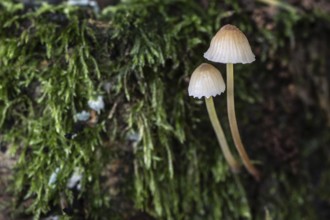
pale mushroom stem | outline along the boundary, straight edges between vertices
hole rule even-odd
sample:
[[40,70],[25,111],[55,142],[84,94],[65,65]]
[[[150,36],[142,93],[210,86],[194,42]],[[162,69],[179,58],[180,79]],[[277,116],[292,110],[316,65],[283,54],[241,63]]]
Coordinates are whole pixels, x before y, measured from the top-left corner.
[[208,98],[205,98],[206,105],[209,116],[211,122],[221,148],[223,152],[224,156],[230,167],[233,172],[236,173],[239,171],[239,165],[235,159],[232,155],[228,146],[226,139],[215,110],[213,99],[212,97]]
[[257,169],[252,164],[241,140],[237,124],[236,116],[235,112],[234,93],[234,75],[233,64],[228,63],[226,66],[227,68],[227,103],[229,122],[230,127],[233,139],[236,147],[242,160],[244,165],[250,174],[254,176],[256,180],[260,180],[260,175]]

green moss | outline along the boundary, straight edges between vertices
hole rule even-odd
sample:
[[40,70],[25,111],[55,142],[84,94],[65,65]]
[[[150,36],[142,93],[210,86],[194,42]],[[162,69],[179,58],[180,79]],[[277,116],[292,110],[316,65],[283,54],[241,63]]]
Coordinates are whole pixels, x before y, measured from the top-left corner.
[[[307,186],[295,187],[297,182],[308,179],[307,174],[303,174],[296,180],[290,178],[290,173],[285,170],[275,171],[273,165],[263,169],[270,174],[265,181],[267,185],[263,195],[256,199],[252,197],[250,186],[253,182],[244,175],[241,181],[230,173],[219,148],[207,117],[203,101],[189,99],[187,95],[187,81],[193,69],[203,61],[202,56],[213,33],[224,23],[231,19],[230,9],[235,9],[235,20],[239,20],[238,25],[252,38],[252,33],[257,32],[257,37],[251,43],[260,47],[259,55],[263,63],[247,66],[237,65],[237,71],[247,73],[236,78],[238,111],[244,125],[250,121],[243,116],[244,105],[260,104],[267,98],[259,92],[262,87],[250,78],[259,71],[258,80],[264,82],[270,80],[265,66],[270,54],[281,52],[294,37],[294,31],[297,24],[308,24],[308,16],[290,11],[282,11],[274,21],[284,27],[285,32],[273,32],[256,28],[245,14],[244,7],[237,1],[228,1],[221,7],[211,0],[209,10],[189,0],[155,0],[149,1],[137,0],[124,2],[106,9],[97,17],[89,11],[73,7],[44,5],[34,11],[24,11],[22,4],[0,3],[0,126],[3,139],[10,147],[10,152],[19,156],[14,174],[12,191],[15,196],[15,210],[13,216],[20,216],[24,212],[38,219],[42,215],[55,214],[69,217],[62,210],[61,201],[65,200],[73,209],[73,218],[105,219],[109,216],[120,219],[133,215],[138,211],[143,211],[158,219],[253,219],[265,219],[265,207],[271,219],[301,219],[306,216],[316,217],[312,208],[301,212],[310,202],[302,197],[310,192]],[[87,127],[73,140],[66,139],[65,134],[73,130],[75,122],[74,114],[87,109],[87,101],[101,94],[107,104],[95,127]],[[123,203],[132,204],[128,210],[120,208],[118,194],[111,192],[113,185],[107,182],[117,177],[105,174],[117,160],[127,165],[128,173],[120,178],[124,180],[117,186],[120,197],[126,197]],[[84,171],[79,194],[66,188],[67,181],[77,167]],[[225,101],[222,96],[218,104],[220,118],[225,115]],[[57,168],[58,173],[55,184],[49,184],[50,178]],[[112,85],[109,93],[103,88],[106,81]],[[266,153],[256,153],[252,158],[264,158]],[[315,20],[325,18],[315,13]],[[262,112],[255,112],[257,118],[262,117]],[[27,202],[28,210],[22,211]],[[249,192],[247,196],[243,188]]]

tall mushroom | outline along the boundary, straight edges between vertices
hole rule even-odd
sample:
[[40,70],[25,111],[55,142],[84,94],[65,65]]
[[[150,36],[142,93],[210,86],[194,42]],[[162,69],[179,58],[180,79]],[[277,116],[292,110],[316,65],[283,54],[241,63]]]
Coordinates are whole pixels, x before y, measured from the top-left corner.
[[205,58],[211,61],[221,63],[226,63],[227,75],[227,103],[229,122],[231,131],[235,145],[242,159],[243,163],[249,172],[259,181],[260,176],[258,171],[252,164],[241,140],[237,124],[236,116],[235,112],[234,95],[234,75],[233,64],[240,63],[246,64],[255,61],[255,57],[252,51],[248,41],[246,37],[237,27],[228,24],[222,27],[216,34],[213,38],[211,42],[210,47],[204,55]]
[[206,107],[214,130],[221,148],[224,154],[224,156],[230,167],[233,172],[238,172],[239,169],[239,165],[232,155],[229,148],[223,131],[216,113],[212,96],[220,95],[225,89],[225,84],[221,74],[216,68],[209,64],[204,63],[195,69],[192,75],[190,80],[188,89],[189,95],[196,98],[200,98],[205,97]]

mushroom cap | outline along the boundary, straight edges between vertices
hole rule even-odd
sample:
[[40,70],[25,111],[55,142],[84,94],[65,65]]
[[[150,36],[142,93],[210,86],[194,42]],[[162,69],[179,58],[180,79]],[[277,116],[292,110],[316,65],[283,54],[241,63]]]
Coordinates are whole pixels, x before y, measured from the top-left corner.
[[225,63],[244,63],[242,64],[249,63],[255,61],[255,56],[251,50],[250,44],[249,44],[248,40],[244,34],[235,26],[227,24],[220,29],[212,39],[209,49],[204,53],[204,57],[209,60],[214,62]]
[[220,71],[210,64],[204,63],[203,63],[195,69],[191,77],[189,84],[188,90],[189,96],[192,96],[196,98],[201,98],[204,96],[207,98],[218,95],[225,91],[225,84],[222,76],[220,72]]

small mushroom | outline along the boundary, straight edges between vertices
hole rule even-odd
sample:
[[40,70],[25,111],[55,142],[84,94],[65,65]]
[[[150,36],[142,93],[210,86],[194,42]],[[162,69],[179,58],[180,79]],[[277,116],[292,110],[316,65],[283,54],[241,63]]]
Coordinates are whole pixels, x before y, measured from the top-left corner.
[[243,32],[242,32],[235,26],[227,24],[220,29],[212,39],[209,49],[204,53],[204,57],[209,60],[214,62],[221,63],[235,64],[240,63],[244,64],[251,63],[255,60],[255,56],[252,51],[249,43],[246,37]]
[[189,96],[192,96],[196,98],[200,98],[205,97],[206,106],[214,130],[221,148],[224,154],[224,156],[230,167],[233,172],[239,172],[239,165],[235,159],[232,155],[229,148],[223,131],[216,113],[213,100],[213,96],[219,95],[224,92],[225,88],[225,84],[221,74],[216,68],[209,64],[205,63],[196,68],[191,77],[188,88]]
[[256,180],[260,180],[260,176],[258,171],[252,164],[241,140],[237,124],[236,116],[235,112],[234,95],[234,75],[233,64],[240,63],[246,64],[255,61],[255,57],[252,51],[249,43],[245,35],[236,27],[232,25],[227,24],[221,28],[213,38],[211,42],[210,47],[204,55],[205,58],[211,61],[221,63],[226,63],[227,73],[227,101],[228,115],[230,127],[234,142],[237,149],[242,159],[243,163],[249,172],[254,176]]

